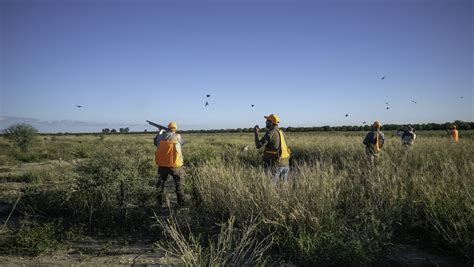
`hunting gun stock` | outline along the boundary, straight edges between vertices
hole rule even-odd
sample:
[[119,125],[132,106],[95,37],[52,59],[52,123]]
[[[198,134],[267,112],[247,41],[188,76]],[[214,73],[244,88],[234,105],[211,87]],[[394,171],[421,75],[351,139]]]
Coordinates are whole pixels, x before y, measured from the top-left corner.
[[148,120],[145,121],[147,122],[151,125],[159,129],[159,130],[163,130],[169,132],[171,132],[171,128],[170,130],[169,128],[158,124]]

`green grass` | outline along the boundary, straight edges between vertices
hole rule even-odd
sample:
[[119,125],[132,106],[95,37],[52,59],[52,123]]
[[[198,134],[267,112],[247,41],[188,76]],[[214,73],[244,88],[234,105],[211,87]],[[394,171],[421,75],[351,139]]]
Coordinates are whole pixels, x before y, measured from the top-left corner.
[[[159,221],[158,228],[154,228],[155,176],[153,134],[133,135],[110,135],[102,139],[96,136],[56,136],[42,139],[31,151],[40,157],[33,162],[45,162],[51,159],[61,159],[67,162],[82,158],[80,163],[61,169],[46,164],[43,168],[4,178],[3,182],[20,182],[32,185],[24,190],[25,195],[19,206],[19,212],[41,216],[43,224],[63,216],[64,231],[75,225],[84,225],[89,233],[107,235],[117,232],[148,232],[157,239],[159,245],[191,264],[237,264],[263,262],[289,262],[302,265],[361,265],[373,263],[385,249],[395,243],[407,243],[472,260],[474,248],[474,199],[472,195],[474,166],[470,155],[474,155],[474,145],[468,132],[462,133],[460,143],[453,144],[440,132],[419,132],[413,151],[407,156],[402,149],[400,139],[386,132],[387,141],[376,169],[369,171],[366,166],[362,132],[326,133],[289,133],[288,143],[293,152],[289,184],[275,187],[261,167],[261,151],[255,150],[252,134],[244,133],[222,134],[184,134],[185,144],[183,151],[187,172],[186,193],[191,196],[190,209],[177,220]],[[1,150],[0,161],[5,172],[24,162],[13,149],[8,152]],[[238,242],[248,229],[252,229],[244,242]],[[239,257],[229,252],[237,248],[243,253]],[[0,146],[10,146],[1,137]],[[47,183],[53,183],[57,186],[41,187]],[[189,221],[188,226],[180,220]]]

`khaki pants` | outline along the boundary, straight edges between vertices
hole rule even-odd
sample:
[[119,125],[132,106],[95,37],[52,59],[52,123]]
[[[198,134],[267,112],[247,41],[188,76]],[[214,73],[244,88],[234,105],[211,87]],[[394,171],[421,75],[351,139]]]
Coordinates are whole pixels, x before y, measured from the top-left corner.
[[184,179],[185,173],[182,167],[173,168],[169,167],[158,167],[158,174],[159,178],[157,186],[158,191],[157,202],[158,200],[158,205],[162,206],[164,187],[167,179],[170,174],[173,177],[177,199],[179,205],[184,205]]
[[367,161],[370,168],[372,168],[376,166],[379,160],[379,157],[380,153],[378,153],[370,146],[366,146],[366,151]]

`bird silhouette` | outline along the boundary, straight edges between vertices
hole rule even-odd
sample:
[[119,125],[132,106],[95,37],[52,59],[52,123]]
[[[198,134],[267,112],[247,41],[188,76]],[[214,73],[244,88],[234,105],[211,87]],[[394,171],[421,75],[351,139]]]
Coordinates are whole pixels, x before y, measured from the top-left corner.
[[389,105],[388,101],[387,103],[386,101],[386,105]]
[[384,76],[380,78],[382,79],[380,80],[384,80],[386,77],[386,76]]
[[210,105],[209,104],[206,100],[205,105],[206,106]]
[[251,107],[254,107],[256,105],[252,104]]
[[345,113],[345,117],[348,117],[350,115],[346,114]]
[[74,105],[78,108],[81,108],[83,106],[79,105]]
[[415,104],[416,104],[418,103],[414,100],[411,101]]
[[462,96],[459,98],[463,99],[465,97]]
[[389,110],[390,108],[391,107],[386,107],[386,110]]
[[207,94],[206,97],[208,98],[212,95],[209,94]]

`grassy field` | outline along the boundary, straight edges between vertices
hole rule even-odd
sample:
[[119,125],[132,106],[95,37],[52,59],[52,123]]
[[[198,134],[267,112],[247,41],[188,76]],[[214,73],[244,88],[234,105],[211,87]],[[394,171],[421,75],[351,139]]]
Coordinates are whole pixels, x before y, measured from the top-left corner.
[[[39,254],[60,248],[69,241],[85,236],[121,238],[133,237],[151,239],[156,249],[178,258],[188,265],[265,264],[291,263],[298,265],[362,265],[375,263],[393,247],[402,244],[444,255],[451,255],[463,263],[474,259],[474,199],[472,193],[474,186],[474,145],[471,132],[460,132],[460,143],[451,143],[442,132],[419,132],[413,151],[405,155],[399,138],[386,133],[387,140],[378,166],[370,172],[366,166],[364,148],[361,143],[365,133],[290,133],[288,142],[293,153],[289,183],[274,186],[261,167],[261,151],[255,150],[252,134],[184,134],[185,143],[183,150],[187,175],[185,189],[189,204],[185,209],[170,208],[165,214],[156,206],[156,169],[154,162],[153,134],[65,136],[40,136],[29,152],[22,152],[0,137],[0,167],[2,218],[3,223],[17,202],[11,221],[2,230],[0,254]],[[168,199],[173,202],[173,192],[168,189]]]

